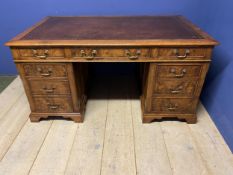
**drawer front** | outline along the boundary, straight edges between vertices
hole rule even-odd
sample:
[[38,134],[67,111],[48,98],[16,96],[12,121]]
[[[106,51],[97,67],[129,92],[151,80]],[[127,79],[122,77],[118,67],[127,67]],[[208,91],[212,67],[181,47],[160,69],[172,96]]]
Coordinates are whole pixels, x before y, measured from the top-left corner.
[[201,70],[202,66],[200,65],[180,65],[174,64],[172,65],[161,65],[157,66],[157,74],[159,78],[178,78],[195,77],[199,77],[201,73]]
[[59,60],[63,61],[64,59],[77,58],[83,60],[89,60],[112,59],[121,59],[126,61],[126,59],[131,60],[142,60],[146,61],[146,58],[149,59],[161,61],[162,60],[176,60],[174,61],[182,60],[180,61],[189,60],[210,60],[212,51],[212,48],[160,48],[138,47],[80,47],[62,48],[60,47],[48,48],[18,48],[12,49],[13,53],[14,59],[19,61],[24,60],[40,61],[42,62],[48,60]]
[[70,94],[70,89],[68,80],[51,80],[47,81],[43,80],[29,80],[29,86],[33,95],[66,95]]
[[23,67],[24,75],[27,76],[44,77],[44,78],[49,77],[47,78],[58,77],[67,77],[67,69],[66,64],[52,63],[38,63],[32,64],[34,63],[26,63],[22,65],[24,66]]
[[166,79],[164,80],[158,79],[155,85],[154,92],[153,92],[155,96],[172,96],[187,97],[191,97],[194,95],[197,85],[198,85],[197,80],[198,79],[188,80],[172,80]]
[[121,58],[127,58],[130,60],[135,60],[137,59],[150,57],[150,49],[146,48],[72,48],[71,50],[71,54],[73,58],[80,58],[90,60],[98,59],[103,58],[114,58],[112,57]]
[[193,113],[195,112],[196,104],[196,100],[189,98],[191,99],[185,99],[187,98],[182,99],[178,99],[160,98],[153,98],[152,100],[151,107],[151,111],[157,113],[169,113],[167,114],[174,113]]
[[17,50],[17,59],[22,60],[39,60],[56,59],[61,59],[65,58],[65,49],[59,48],[22,48]]
[[159,59],[168,60],[195,60],[210,59],[211,51],[211,49],[205,48],[154,48],[156,49],[152,49],[152,57],[155,57]]
[[36,113],[37,112],[53,113],[64,112],[73,112],[71,97],[63,96],[64,97],[59,96],[61,97],[34,97],[34,101]]

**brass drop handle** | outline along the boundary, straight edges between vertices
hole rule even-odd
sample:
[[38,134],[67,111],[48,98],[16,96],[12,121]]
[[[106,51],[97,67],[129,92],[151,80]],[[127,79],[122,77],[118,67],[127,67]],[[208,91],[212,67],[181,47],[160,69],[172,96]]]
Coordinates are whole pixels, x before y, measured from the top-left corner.
[[186,75],[187,70],[185,68],[181,70],[181,73],[180,74],[176,74],[176,69],[175,68],[171,68],[170,71],[170,73],[175,74],[173,75],[177,78],[181,78],[184,77],[185,73]]
[[37,68],[37,71],[41,73],[39,74],[44,77],[48,77],[51,76],[52,70],[50,67],[47,72],[45,72],[41,69],[43,68],[38,67],[40,68]]
[[170,111],[175,111],[178,107],[178,105],[176,104],[171,104],[171,103],[167,105],[167,109]]
[[44,87],[43,90],[47,93],[53,93],[56,88],[53,88],[49,89],[46,87]]
[[48,73],[42,73],[39,75],[46,77],[50,76],[52,74]]
[[46,50],[45,50],[43,55],[39,55],[37,51],[37,50],[34,49],[33,51],[33,55],[38,58],[42,59],[46,59],[48,56],[48,52],[50,51]]
[[[91,55],[92,60],[97,54],[97,50],[92,50]],[[87,60],[89,58],[88,56]]]
[[139,50],[137,50],[135,55],[134,55],[128,50],[125,51],[126,54],[130,60],[134,60],[138,59],[141,54],[141,51]]
[[81,57],[85,57],[86,55],[85,51],[83,50],[80,51]]
[[184,55],[180,55],[179,52],[179,50],[178,49],[174,49],[174,54],[175,54],[177,58],[182,59],[186,58],[190,53],[190,50],[188,49],[185,50],[185,54]]
[[168,110],[173,111],[177,108],[175,107],[168,107]]
[[180,90],[171,90],[171,93],[174,94],[178,94],[182,91]]
[[48,107],[53,110],[55,110],[59,108],[61,106],[57,105],[54,105],[48,104]]
[[179,86],[178,88],[170,89],[170,91],[172,94],[176,94],[180,93],[183,89],[183,86]]
[[87,54],[84,50],[82,50],[80,51],[81,57],[85,57],[87,60],[91,60],[95,58],[97,54],[97,50],[92,50],[91,54],[89,57]]

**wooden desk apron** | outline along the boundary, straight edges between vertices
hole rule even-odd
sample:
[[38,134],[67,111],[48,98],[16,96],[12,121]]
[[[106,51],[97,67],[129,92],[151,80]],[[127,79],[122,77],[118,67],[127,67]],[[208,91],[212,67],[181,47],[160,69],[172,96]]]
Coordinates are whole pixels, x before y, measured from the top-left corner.
[[195,123],[197,119],[196,116],[196,109],[201,91],[211,58],[212,49],[219,43],[181,16],[150,16],[144,17],[140,17],[48,17],[43,20],[31,28],[17,36],[5,44],[10,47],[16,64],[23,82],[26,93],[30,104],[31,112],[30,117],[31,121],[38,121],[49,116],[62,116],[66,118],[70,118],[77,122],[82,122],[84,118],[86,99],[86,87],[88,62],[139,62],[141,66],[142,88],[142,96],[141,101],[143,122],[148,122],[166,117],[176,117],[180,119],[184,119],[189,123]]

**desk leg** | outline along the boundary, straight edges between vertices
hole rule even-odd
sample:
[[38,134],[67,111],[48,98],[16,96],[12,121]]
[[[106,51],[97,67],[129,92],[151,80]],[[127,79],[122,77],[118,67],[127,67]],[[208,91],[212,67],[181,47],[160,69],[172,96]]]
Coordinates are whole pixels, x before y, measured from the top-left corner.
[[71,93],[73,101],[74,109],[74,113],[79,113],[79,116],[76,120],[72,119],[76,122],[83,122],[84,118],[85,111],[86,107],[87,99],[87,88],[88,70],[88,64],[86,63],[73,63],[70,75],[74,75],[69,77],[70,85],[71,89]]

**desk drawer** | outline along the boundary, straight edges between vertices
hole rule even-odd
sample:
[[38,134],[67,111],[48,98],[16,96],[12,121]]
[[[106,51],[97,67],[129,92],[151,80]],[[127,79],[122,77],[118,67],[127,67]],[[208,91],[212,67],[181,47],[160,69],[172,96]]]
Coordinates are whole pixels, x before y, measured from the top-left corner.
[[36,112],[44,112],[48,113],[49,112],[53,113],[62,112],[66,113],[67,112],[73,112],[72,104],[72,100],[71,97],[67,96],[61,96],[57,97],[35,97],[33,98],[35,106],[35,107]]
[[155,82],[154,95],[157,96],[172,96],[187,97],[191,97],[194,95],[197,85],[198,87],[197,79],[185,80],[175,80],[163,79],[159,79],[161,80],[157,80],[156,84]]
[[211,53],[211,49],[207,48],[154,48],[156,49],[152,49],[152,57],[155,57],[159,59],[168,60],[195,60],[210,59]]
[[197,100],[191,99],[193,98],[185,98],[179,99],[171,98],[173,99],[165,98],[154,98],[152,99],[151,110],[152,112],[161,113],[192,113],[195,111],[196,103]]
[[65,58],[65,49],[63,48],[21,48],[16,50],[16,54],[15,59],[20,60],[44,60],[61,59]]
[[31,80],[30,78],[29,82],[29,86],[33,95],[69,95],[71,93],[70,90],[69,84],[68,80],[54,80],[52,79],[48,81],[43,80],[39,79],[35,79]]
[[189,77],[199,77],[201,73],[202,66],[200,65],[185,65],[173,64],[170,64],[166,65],[158,65],[157,68],[157,74],[159,78],[173,78],[177,79]]
[[67,69],[66,64],[56,63],[34,63],[36,64],[30,63],[26,63],[22,65],[24,73],[25,76],[40,77],[46,78],[61,77],[67,77]]
[[118,58],[127,58],[130,60],[136,60],[138,59],[150,57],[150,49],[148,48],[72,48],[71,51],[72,58],[77,58],[87,60],[97,60],[103,58],[101,59],[108,58],[110,59],[115,57],[115,59]]

